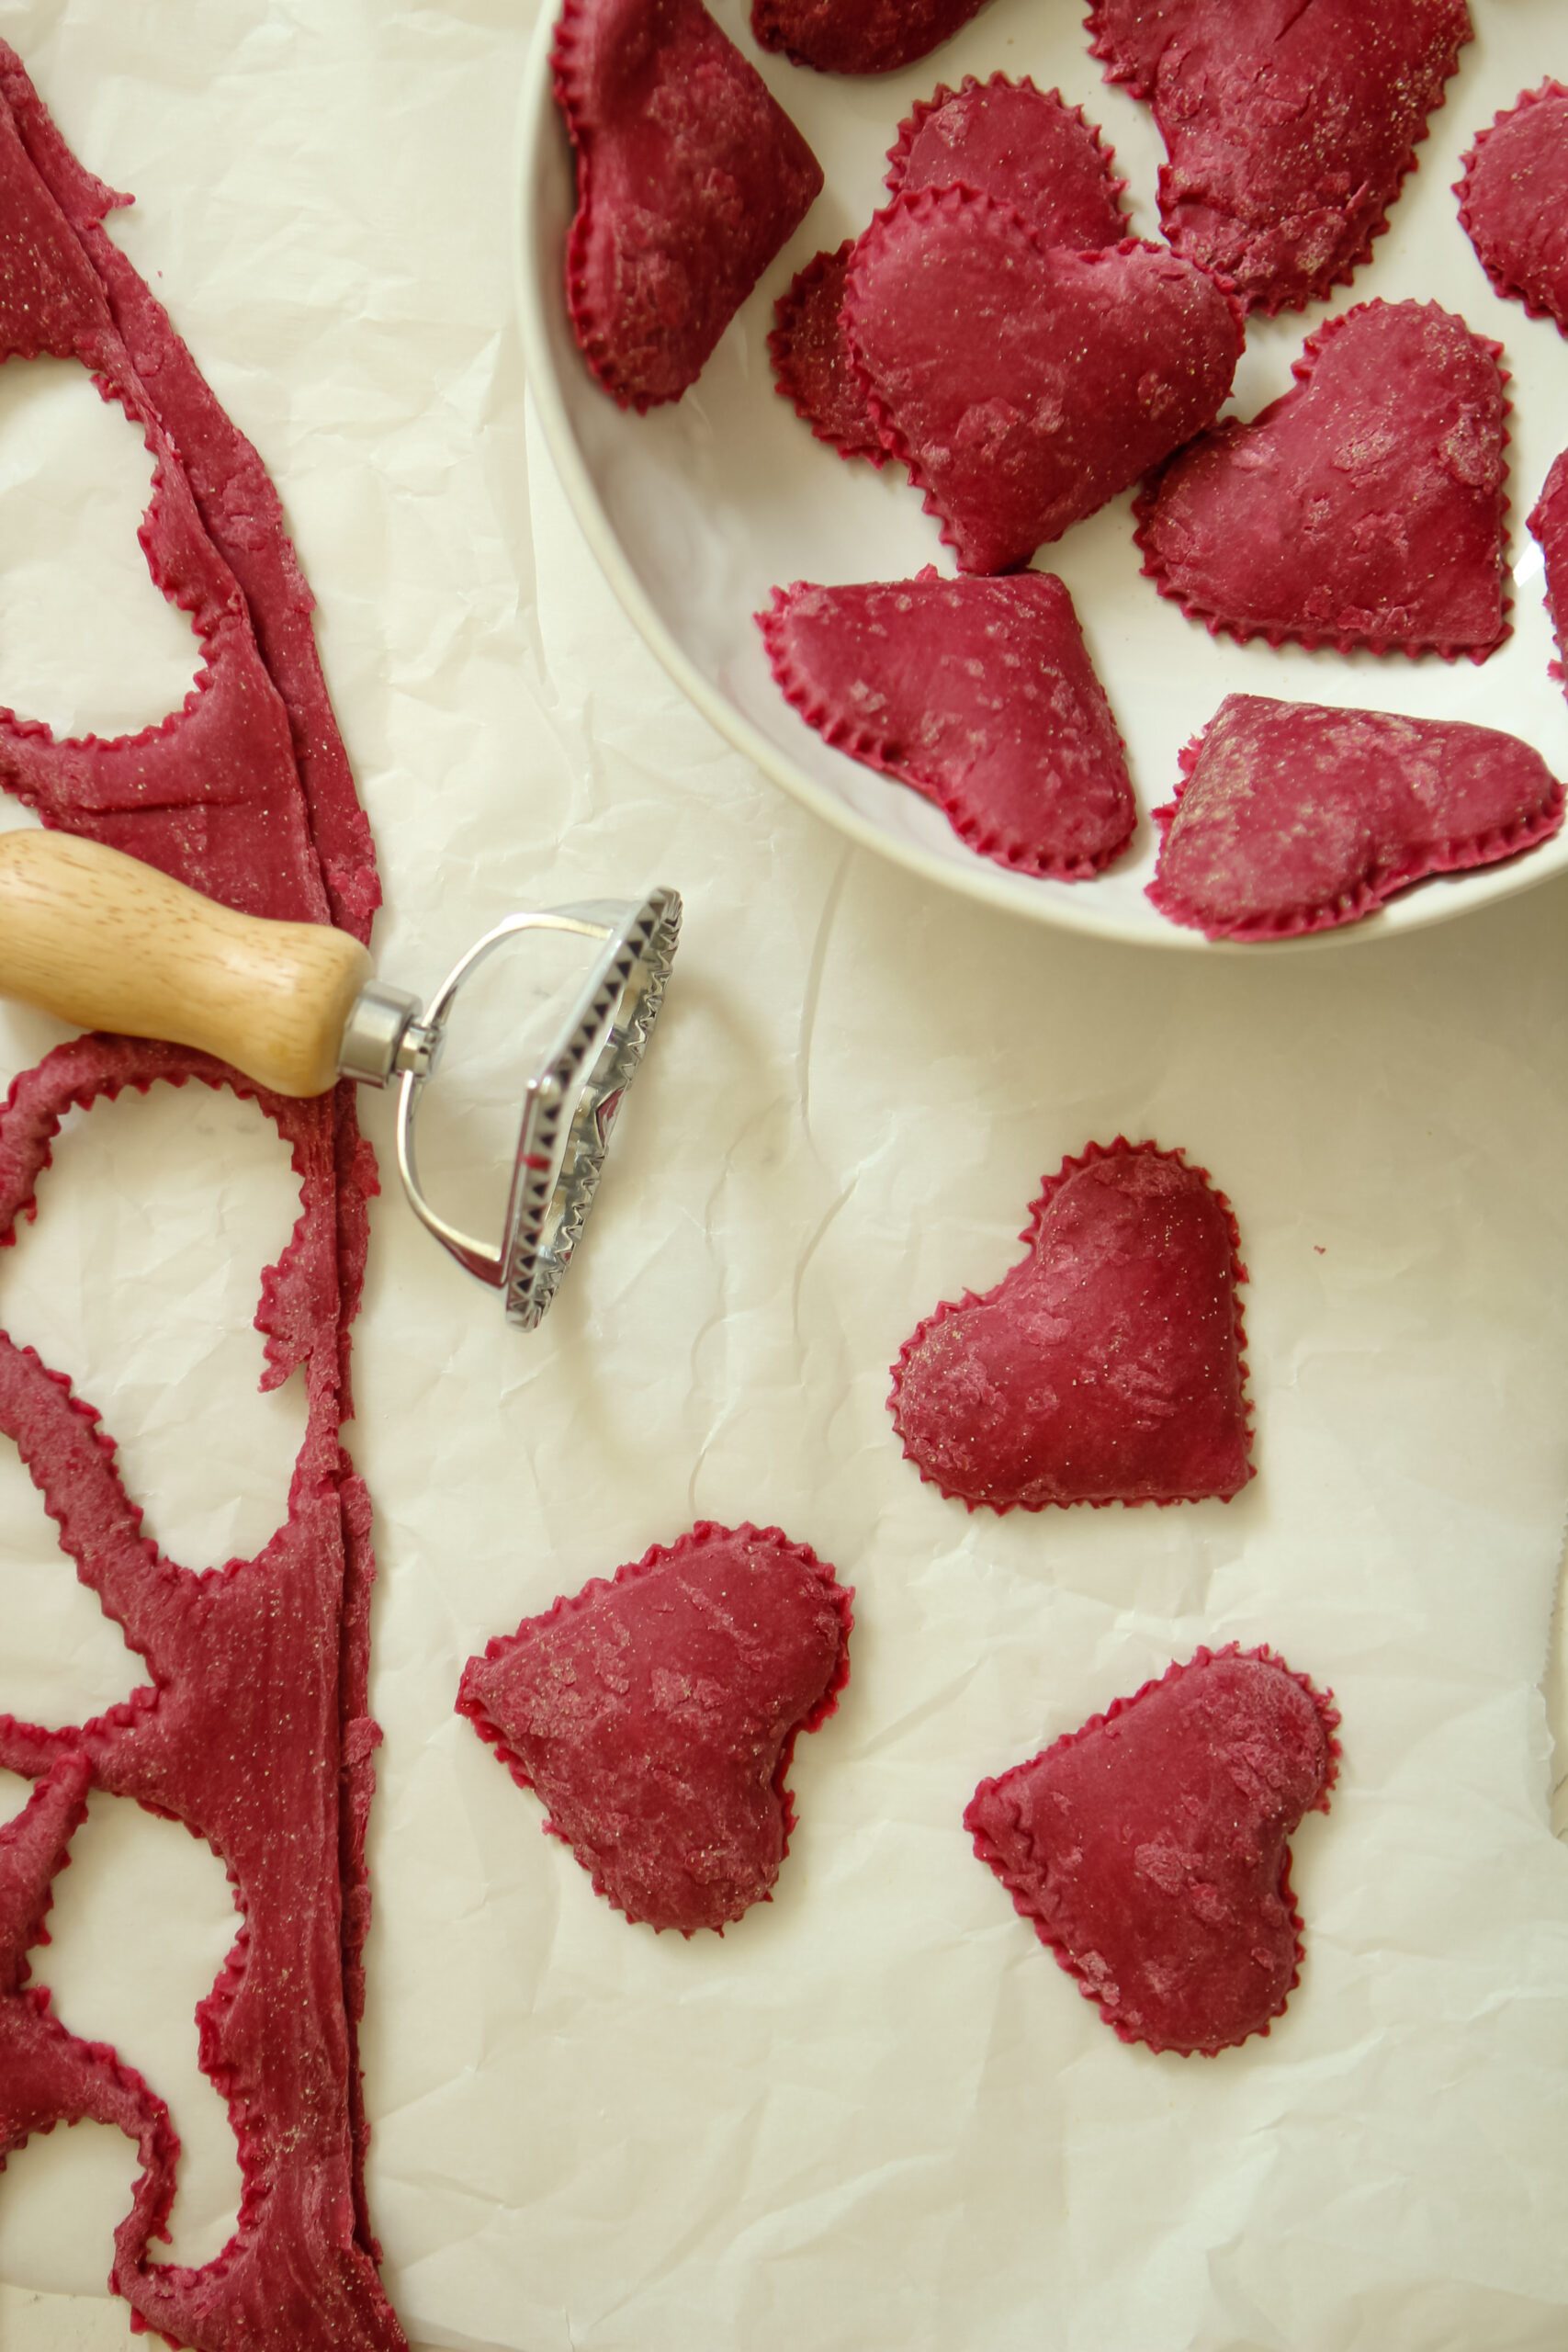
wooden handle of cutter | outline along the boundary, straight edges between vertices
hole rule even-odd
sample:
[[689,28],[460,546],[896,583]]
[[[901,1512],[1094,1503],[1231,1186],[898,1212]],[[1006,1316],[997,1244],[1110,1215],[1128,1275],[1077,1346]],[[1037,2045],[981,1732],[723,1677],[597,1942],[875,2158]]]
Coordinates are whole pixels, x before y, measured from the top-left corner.
[[371,973],[370,956],[349,934],[326,925],[287,922],[238,914],[119,851],[65,833],[28,829],[0,834],[0,991],[80,1026],[164,1039],[212,1053],[278,1093],[303,1097],[325,1091],[337,1075],[339,1047],[350,1009]]

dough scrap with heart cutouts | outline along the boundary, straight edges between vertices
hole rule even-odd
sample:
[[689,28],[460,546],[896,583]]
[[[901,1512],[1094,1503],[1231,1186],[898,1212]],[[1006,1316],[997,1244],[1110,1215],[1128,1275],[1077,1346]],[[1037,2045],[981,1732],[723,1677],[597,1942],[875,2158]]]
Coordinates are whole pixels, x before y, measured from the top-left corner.
[[[0,1250],[49,1204],[51,1149],[62,1128],[120,1092],[192,1082],[253,1098],[281,1134],[300,1187],[299,1222],[259,1288],[264,1388],[300,1386],[302,1424],[285,1520],[254,1557],[189,1566],[158,1551],[107,1429],[62,1371],[0,1333],[0,1430],[58,1529],[62,1554],[147,1670],[127,1699],[82,1723],[48,1730],[0,1708],[0,1767],[39,1781],[37,1805],[0,1842],[1,2164],[27,2138],[90,2115],[140,2142],[143,2172],[113,2244],[111,2280],[147,2335],[192,2347],[288,2346],[288,2352],[392,2351],[405,2342],[380,2280],[364,2182],[365,2123],[355,2046],[369,1898],[363,1855],[378,1730],[367,1712],[372,1560],[369,1498],[344,1450],[349,1337],[362,1286],[375,1169],[346,1087],[308,1101],[271,1097],[207,1057],[161,1044],[85,1035],[17,1075],[0,1115]],[[234,910],[367,933],[379,896],[371,842],[318,660],[306,585],[274,485],[104,219],[118,198],[72,153],[10,47],[0,44],[0,356],[75,358],[143,433],[155,467],[152,501],[139,535],[154,581],[201,637],[204,672],[179,711],[131,736],[69,740],[0,710],[0,781],[51,826],[128,851]],[[198,2264],[159,2262],[152,2253],[175,2195],[177,2144],[161,2100],[110,2050],[57,2028],[20,1973],[43,1883],[60,1862],[86,1786],[186,1825],[223,1863],[238,1931],[198,2008],[201,2063],[229,2111],[242,2188],[233,2235]],[[129,1261],[100,1236],[107,1282]]]

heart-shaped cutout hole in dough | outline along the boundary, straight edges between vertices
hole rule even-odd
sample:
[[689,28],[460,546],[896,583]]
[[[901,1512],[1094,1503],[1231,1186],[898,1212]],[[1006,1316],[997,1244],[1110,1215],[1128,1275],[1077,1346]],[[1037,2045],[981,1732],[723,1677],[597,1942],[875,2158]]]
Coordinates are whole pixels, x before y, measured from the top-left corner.
[[[197,2006],[209,1996],[241,1926],[223,1861],[202,1838],[129,1801],[101,1793],[92,1795],[51,1889],[47,1942],[30,1953],[32,1978],[50,1988],[54,2014],[73,2031],[112,2047],[167,2102],[182,2146],[165,2260],[199,2265],[219,2254],[235,2227],[242,2189],[235,2134],[223,2096],[200,2067]],[[85,2241],[74,2200],[83,2174],[70,2150],[79,2130],[40,2134],[30,2143],[23,2213],[11,2214],[9,2192],[0,2207],[0,2276],[15,2277],[3,2254],[25,2225],[40,2253],[47,2246],[56,2284],[79,2248],[96,2257],[80,2291],[102,2291],[98,2241]],[[135,2157],[124,2138],[104,2131],[107,2143],[83,2167],[91,2180],[107,2165],[118,2168],[122,2193]]]
[[76,363],[45,356],[0,368],[0,516],[5,521],[0,579],[0,702],[24,718],[46,723],[57,737],[117,736],[155,724],[182,707],[202,662],[202,648],[186,615],[166,600],[152,578],[138,536],[152,494],[152,463],[139,432]]
[[0,1264],[0,1323],[18,1345],[28,1344],[102,1415],[128,1491],[163,1550],[188,1568],[255,1555],[282,1522],[306,1419],[299,1379],[262,1395],[263,1341],[253,1327],[265,1270],[282,1256],[299,1214],[299,1190],[287,1145],[254,1102],[194,1083],[120,1095],[69,1118],[37,1188],[37,1222],[23,1222]]
[[6,1634],[0,1667],[0,1709],[22,1721],[54,1730],[85,1724],[125,1701],[149,1682],[149,1668],[102,1608],[96,1594],[83,1584],[13,1440],[0,1433],[0,1589],[6,1595]]

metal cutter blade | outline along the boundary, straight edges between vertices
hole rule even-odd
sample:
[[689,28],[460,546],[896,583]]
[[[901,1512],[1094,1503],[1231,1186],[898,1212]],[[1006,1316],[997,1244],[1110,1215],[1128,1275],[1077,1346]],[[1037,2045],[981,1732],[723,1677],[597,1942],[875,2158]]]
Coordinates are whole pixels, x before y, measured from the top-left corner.
[[[398,1165],[411,1204],[423,1224],[469,1273],[503,1292],[507,1319],[527,1330],[541,1323],[566,1273],[601,1179],[612,1128],[625,1094],[640,1063],[661,1004],[679,936],[682,903],[676,890],[660,887],[637,903],[592,901],[512,915],[479,941],[459,961],[421,1018],[408,1023],[396,1051],[400,1081],[397,1125]],[[423,1089],[434,1073],[455,999],[465,982],[497,948],[534,929],[579,936],[600,944],[589,976],[526,1085],[503,1229],[499,1246],[478,1239],[451,1225],[432,1205],[419,1182],[414,1124]]]

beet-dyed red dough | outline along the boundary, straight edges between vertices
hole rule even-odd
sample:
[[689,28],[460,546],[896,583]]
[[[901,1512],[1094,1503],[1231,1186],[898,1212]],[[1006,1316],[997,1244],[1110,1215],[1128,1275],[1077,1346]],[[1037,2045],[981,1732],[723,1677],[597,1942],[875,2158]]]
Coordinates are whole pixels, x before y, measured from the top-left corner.
[[1531,318],[1551,317],[1568,333],[1568,88],[1551,79],[1524,96],[1479,136],[1456,190],[1461,199],[1460,219],[1492,283],[1502,297],[1521,300]]
[[1528,526],[1543,550],[1545,580],[1545,598],[1559,650],[1559,659],[1552,668],[1559,679],[1568,678],[1568,451],[1554,460]]
[[964,1816],[977,1855],[998,1874],[1018,1910],[1122,2040],[1186,2055],[1215,2053],[1269,2030],[1299,1980],[1303,1928],[1290,1881],[1289,1840],[1309,1810],[1326,1811],[1337,1768],[1339,1718],[1330,1701],[1265,1647],[1244,1653],[1235,1645],[1213,1654],[1205,1648],[1027,1762],[979,1786]]
[[1212,278],[1159,248],[1131,243],[1090,254],[1047,247],[1010,206],[959,187],[902,195],[874,220],[852,255],[842,317],[882,440],[905,463],[964,571],[993,572],[1021,567],[1039,548],[1106,503],[1212,420],[1227,393],[1242,341],[1235,307]]
[[757,616],[775,677],[786,698],[829,743],[931,798],[972,849],[1032,876],[1078,880],[1100,871],[1129,841],[1136,817],[1122,739],[1083,641],[1070,594],[1058,579],[1031,572],[1004,580],[942,579],[930,568],[910,581],[832,587],[800,584],[773,592],[773,608]]
[[1171,805],[1154,812],[1165,833],[1148,897],[1163,913],[1213,938],[1264,940],[1333,928],[1361,919],[1400,890],[1427,876],[1489,864],[1536,845],[1559,831],[1563,817],[1563,791],[1534,748],[1511,736],[1472,725],[1232,695],[1182,756],[1183,780]]
[[1227,419],[1178,454],[1136,504],[1145,572],[1190,615],[1245,641],[1258,633],[1269,640],[1484,657],[1508,636],[1506,531],[1507,403],[1499,350],[1434,303],[1373,301],[1345,313],[1311,338],[1293,369],[1296,385],[1249,423]]
[[520,1784],[536,1790],[549,1810],[546,1827],[569,1844],[596,1889],[632,1921],[682,1930],[721,1929],[770,1894],[786,1850],[794,1815],[785,1780],[795,1739],[832,1713],[848,1677],[852,1593],[807,1547],[790,1543],[778,1530],[700,1523],[671,1547],[659,1547],[491,1644],[465,1668],[457,1706],[506,1761]]
[[[1113,175],[1113,157],[1078,109],[1068,107],[1059,95],[998,74],[985,85],[968,76],[957,93],[942,86],[902,123],[890,155],[886,185],[895,197],[905,188],[960,184],[1010,203],[1048,243],[1087,250],[1120,241],[1127,232],[1119,199],[1124,183]],[[866,456],[879,469],[887,456],[868,410],[839,318],[854,240],[846,240],[835,254],[816,255],[776,304],[777,324],[769,338],[777,386],[817,435],[847,457]]]
[[795,62],[824,72],[851,75],[878,74],[910,64],[953,37],[984,6],[984,0],[753,0],[751,21],[754,36],[763,48],[784,52]]
[[1021,1237],[1029,1252],[991,1292],[940,1306],[913,1333],[894,1366],[889,1408],[907,1454],[926,1480],[973,1510],[1231,1498],[1252,1476],[1237,1232],[1228,1202],[1179,1153],[1119,1139],[1108,1148],[1092,1144],[1047,1182]]
[[817,159],[758,75],[697,0],[563,0],[552,52],[555,92],[577,155],[578,206],[566,245],[566,296],[573,330],[593,376],[619,404],[639,410],[677,399],[694,382],[736,311],[799,224],[823,185]]
[[968,75],[956,92],[943,85],[912,110],[890,152],[886,187],[893,197],[923,187],[962,185],[1011,204],[1046,243],[1087,251],[1119,243],[1129,233],[1120,199],[1126,182],[1114,175],[1114,155],[1078,107],[1069,106],[1057,91],[1042,92],[1026,76],[1015,82],[998,73],[983,83]]
[[[362,1853],[377,1730],[367,1713],[369,1503],[342,1449],[349,1327],[359,1299],[374,1165],[355,1128],[351,1089],[320,1102],[283,1103],[202,1056],[94,1036],[65,1046],[17,1080],[0,1123],[0,1247],[28,1216],[62,1120],[125,1088],[195,1080],[253,1098],[286,1136],[300,1180],[301,1216],[277,1265],[263,1277],[258,1317],[268,1387],[303,1372],[309,1415],[285,1522],[258,1557],[200,1575],[158,1555],[121,1480],[110,1441],[62,1377],[0,1334],[0,1419],[58,1524],[62,1547],[149,1668],[131,1699],[85,1724],[53,1733],[0,1713],[0,1766],[43,1779],[69,1754],[85,1758],[95,1787],[180,1819],[224,1860],[243,1928],[198,2016],[201,2064],[228,2100],[243,2184],[236,2235],[216,2260],[195,2268],[147,2261],[171,2193],[159,2102],[112,2055],[65,2034],[32,2037],[26,2116],[7,2110],[11,2144],[56,2120],[97,2112],[142,2142],[144,2178],[117,2239],[113,2282],[145,2325],[201,2352],[400,2352],[405,2341],[380,2287],[363,2186],[365,2132],[355,2048],[367,1900]],[[378,895],[370,843],[315,655],[309,598],[262,463],[220,410],[163,311],[101,226],[116,198],[70,156],[12,51],[0,45],[0,353],[71,352],[146,433],[158,469],[142,539],[154,581],[194,618],[208,665],[184,711],[136,738],[58,743],[47,729],[0,712],[0,780],[53,824],[121,846],[231,905],[299,920],[337,920],[364,938]]]
[[[374,1730],[360,1702],[369,1569],[364,1491],[348,1475],[341,1446],[341,1316],[357,1271],[364,1170],[340,1170],[338,1135],[321,1105],[267,1096],[207,1058],[153,1044],[89,1037],[60,1048],[16,1082],[0,1127],[0,1242],[29,1214],[62,1119],[122,1090],[195,1079],[249,1095],[280,1129],[300,1174],[302,1216],[282,1261],[265,1281],[257,1323],[267,1342],[268,1385],[302,1364],[311,1406],[288,1519],[261,1555],[210,1575],[182,1567],[150,1544],[95,1412],[36,1357],[0,1335],[0,1423],[43,1496],[78,1574],[147,1663],[148,1680],[123,1704],[64,1735],[0,1716],[0,1766],[43,1774],[71,1741],[90,1759],[94,1786],[173,1815],[212,1846],[230,1871],[243,1929],[198,2016],[203,2067],[227,2096],[243,2184],[237,2233],[220,2256],[197,2269],[148,2262],[146,2215],[120,2230],[112,2282],[151,2326],[197,2352],[401,2352],[404,2340],[380,2287],[363,2213],[355,2037],[359,1947],[365,1920],[361,1855]],[[62,2052],[52,2094],[63,2117],[80,2097],[75,2059]]]
[[153,581],[192,619],[203,666],[181,711],[135,736],[59,742],[46,727],[0,710],[0,783],[53,825],[105,840],[243,910],[301,919],[331,915],[363,940],[379,898],[367,824],[358,804],[314,647],[310,596],[285,531],[277,495],[255,451],[223,413],[162,309],[101,225],[106,211],[131,200],[103,187],[69,154],[14,52],[0,43],[0,354],[22,359],[46,351],[81,360],[145,435],[157,469],[141,537]]
[[863,387],[856,379],[840,321],[849,259],[855,241],[846,239],[834,253],[819,253],[795,278],[775,305],[776,324],[767,338],[778,392],[789,400],[815,435],[846,457],[864,457],[880,470],[887,458],[867,409]]
[[1092,52],[1105,62],[1108,77],[1151,104],[1170,159],[1159,175],[1160,215],[1173,250],[1230,279],[1246,305],[1270,313],[1319,300],[1367,258],[1472,30],[1466,0],[1097,0],[1089,16]]

